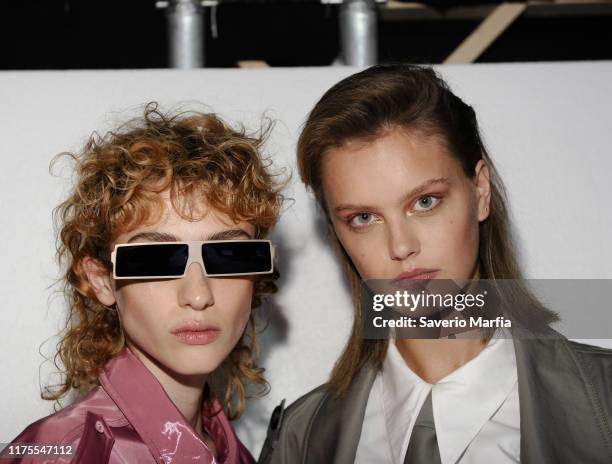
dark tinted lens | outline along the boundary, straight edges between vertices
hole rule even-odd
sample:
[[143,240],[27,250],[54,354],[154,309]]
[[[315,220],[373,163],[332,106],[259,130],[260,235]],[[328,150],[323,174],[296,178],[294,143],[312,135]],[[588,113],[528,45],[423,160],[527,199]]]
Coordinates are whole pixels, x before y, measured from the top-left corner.
[[208,275],[223,274],[242,274],[263,272],[267,272],[271,271],[272,265],[272,260],[269,242],[262,241],[246,242],[235,241],[237,242],[224,242],[203,244],[202,249],[202,254],[205,267]]
[[127,246],[117,248],[116,253],[116,264],[115,275],[118,277],[135,277],[180,276],[184,273],[185,267],[188,257],[188,245],[184,244],[153,244],[149,245]]

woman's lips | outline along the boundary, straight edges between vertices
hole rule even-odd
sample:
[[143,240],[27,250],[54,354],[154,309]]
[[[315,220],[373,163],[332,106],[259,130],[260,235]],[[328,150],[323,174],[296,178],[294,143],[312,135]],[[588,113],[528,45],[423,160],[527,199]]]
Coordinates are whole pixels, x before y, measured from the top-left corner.
[[400,274],[393,281],[394,287],[406,289],[415,291],[424,289],[428,284],[424,282],[434,279],[438,272],[438,270],[432,269],[423,269],[419,268],[412,271]]
[[412,271],[403,273],[396,277],[395,281],[397,282],[408,279],[419,279],[417,280],[433,279],[439,270],[432,269],[424,269],[420,268]]
[[214,342],[219,336],[221,332],[220,328],[214,325],[197,320],[191,320],[180,324],[171,331],[178,339],[184,343],[192,345],[205,345]]
[[220,334],[220,330],[216,329],[208,329],[204,330],[189,330],[174,332],[174,334],[178,339],[184,343],[191,345],[205,345],[209,344],[213,342],[217,339]]

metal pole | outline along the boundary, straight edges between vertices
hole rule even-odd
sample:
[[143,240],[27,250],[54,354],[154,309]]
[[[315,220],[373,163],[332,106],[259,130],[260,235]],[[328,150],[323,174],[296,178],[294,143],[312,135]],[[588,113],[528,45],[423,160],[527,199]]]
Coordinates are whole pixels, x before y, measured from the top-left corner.
[[369,66],[377,63],[377,19],[376,0],[343,0],[340,9],[340,24],[341,46],[343,61],[345,65],[356,66]]
[[166,13],[168,24],[169,54],[170,66],[174,68],[189,69],[203,67],[204,63],[204,11],[199,0],[171,0],[168,5]]

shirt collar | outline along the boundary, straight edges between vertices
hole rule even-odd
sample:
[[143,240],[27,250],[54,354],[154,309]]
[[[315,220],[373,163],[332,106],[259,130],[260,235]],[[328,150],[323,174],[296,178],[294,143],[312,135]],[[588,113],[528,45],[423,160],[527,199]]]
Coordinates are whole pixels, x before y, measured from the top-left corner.
[[404,361],[392,340],[382,370],[383,409],[394,462],[402,462],[416,417],[428,394],[432,391],[433,410],[437,437],[442,463],[455,462],[484,425],[507,398],[517,380],[515,352],[512,339],[494,339],[474,358],[433,385],[426,382],[413,372]]
[[390,340],[387,355],[384,361],[381,374],[382,382],[382,405],[393,462],[403,462],[403,458],[407,448],[407,443],[418,412],[432,386],[416,375],[406,364],[392,339]]
[[217,460],[202,440],[196,434],[193,428],[170,399],[162,386],[155,377],[127,347],[107,363],[99,378],[101,385],[116,404],[150,450],[158,462],[166,464],[190,461],[206,462],[210,463],[221,462],[231,463],[238,462],[238,447],[237,440],[227,418],[216,400],[211,403],[212,411],[220,411],[210,418],[206,413],[207,407],[203,412],[204,424],[214,441],[217,449]]

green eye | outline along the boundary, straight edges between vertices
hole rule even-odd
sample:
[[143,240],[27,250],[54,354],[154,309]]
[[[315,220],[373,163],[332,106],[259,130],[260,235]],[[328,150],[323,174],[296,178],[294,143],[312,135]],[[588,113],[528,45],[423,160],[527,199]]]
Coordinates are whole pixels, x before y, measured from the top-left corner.
[[367,212],[360,212],[349,218],[348,223],[351,227],[355,228],[359,228],[368,226],[378,221],[376,216],[371,213]]
[[432,202],[432,198],[430,197],[424,197],[419,200],[419,205],[422,206],[426,208],[431,206]]
[[419,198],[415,204],[415,211],[420,212],[428,211],[434,208],[440,201],[440,199],[431,195],[427,195]]

